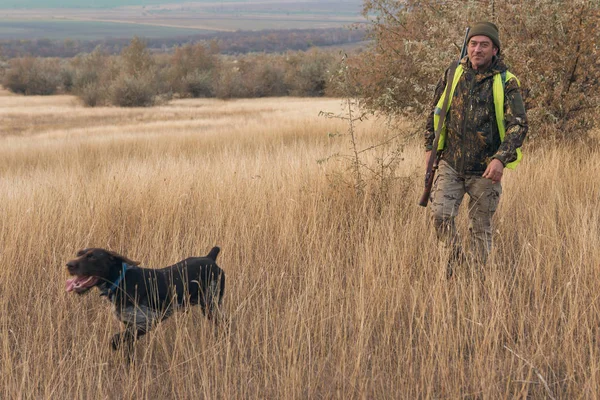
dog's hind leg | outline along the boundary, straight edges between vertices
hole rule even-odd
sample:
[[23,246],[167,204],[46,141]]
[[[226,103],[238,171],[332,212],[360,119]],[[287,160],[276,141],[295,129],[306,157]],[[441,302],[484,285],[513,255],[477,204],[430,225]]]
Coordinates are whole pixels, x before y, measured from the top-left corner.
[[226,319],[221,308],[223,295],[224,295],[225,277],[223,273],[222,273],[216,277],[211,277],[204,298],[204,305],[203,310],[207,318],[213,322],[216,326],[223,322],[226,322]]

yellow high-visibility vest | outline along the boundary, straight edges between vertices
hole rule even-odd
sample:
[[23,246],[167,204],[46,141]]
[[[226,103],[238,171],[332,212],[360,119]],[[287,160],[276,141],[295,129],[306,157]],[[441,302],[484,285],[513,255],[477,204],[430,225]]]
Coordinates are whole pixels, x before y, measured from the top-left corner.
[[[493,82],[493,94],[496,117],[501,143],[504,139],[506,130],[504,116],[504,88],[507,81],[514,78],[520,87],[520,83],[517,77],[509,71],[505,71],[494,75]],[[464,71],[460,63],[456,69],[451,90],[446,112],[446,116],[450,107],[456,87],[461,76]],[[434,126],[437,127],[440,122],[439,116],[448,87],[446,87],[436,106],[434,114]],[[444,149],[446,134],[445,120],[440,131],[440,136],[437,149],[441,151]],[[522,158],[521,148],[517,148],[517,159],[507,164],[506,167],[514,170]]]

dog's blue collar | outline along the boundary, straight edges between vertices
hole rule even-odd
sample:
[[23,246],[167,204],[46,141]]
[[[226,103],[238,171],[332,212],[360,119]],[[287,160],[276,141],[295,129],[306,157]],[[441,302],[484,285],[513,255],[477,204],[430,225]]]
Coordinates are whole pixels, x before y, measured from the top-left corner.
[[124,262],[122,262],[122,270],[120,274],[115,281],[110,284],[110,287],[107,288],[107,292],[106,294],[110,297],[111,297],[115,294],[118,287],[121,282],[124,278],[127,271],[130,267],[129,265]]

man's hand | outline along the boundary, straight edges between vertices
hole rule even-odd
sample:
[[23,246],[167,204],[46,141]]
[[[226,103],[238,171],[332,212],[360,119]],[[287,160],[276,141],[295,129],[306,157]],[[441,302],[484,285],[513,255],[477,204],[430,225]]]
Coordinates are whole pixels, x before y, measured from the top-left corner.
[[504,167],[501,161],[497,159],[493,159],[489,164],[482,176],[487,179],[491,179],[493,184],[498,183],[502,180],[503,172]]

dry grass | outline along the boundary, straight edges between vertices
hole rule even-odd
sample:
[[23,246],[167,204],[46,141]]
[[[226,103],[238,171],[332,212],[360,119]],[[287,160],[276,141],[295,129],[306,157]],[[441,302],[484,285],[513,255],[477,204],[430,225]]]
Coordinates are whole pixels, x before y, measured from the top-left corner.
[[[450,283],[445,279],[443,266],[425,210],[415,206],[420,193],[422,155],[417,143],[408,144],[392,190],[381,192],[374,184],[362,199],[332,178],[341,166],[335,162],[318,165],[317,160],[348,147],[343,138],[330,139],[326,133],[345,130],[344,124],[316,117],[318,111],[338,108],[337,100],[178,101],[154,109],[85,109],[68,97],[26,98],[0,93],[0,185],[0,398],[435,398],[596,398],[600,379],[598,267],[600,263],[600,163],[599,150],[544,148],[530,153],[517,172],[507,174],[497,221],[496,251],[481,283],[478,271],[462,270]],[[94,292],[82,297],[64,293],[65,262],[83,246],[107,247],[151,267],[163,266],[187,256],[205,254],[214,244],[222,247],[220,262],[228,277],[224,308],[232,323],[216,334],[198,310],[174,316],[136,344],[136,363],[128,368],[109,348],[109,337],[121,326],[111,317],[108,303]],[[368,142],[384,130],[376,124],[363,124],[360,134]]]

